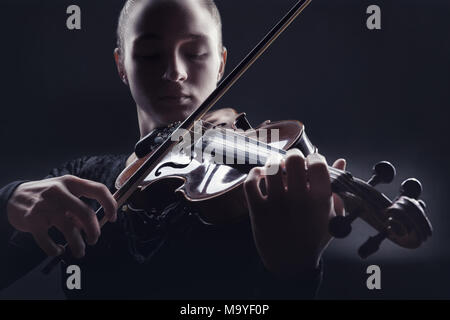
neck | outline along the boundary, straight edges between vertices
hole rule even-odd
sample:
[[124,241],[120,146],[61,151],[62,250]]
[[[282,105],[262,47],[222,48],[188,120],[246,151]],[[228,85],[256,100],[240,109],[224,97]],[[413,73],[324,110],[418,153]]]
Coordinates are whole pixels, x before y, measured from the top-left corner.
[[155,121],[154,117],[152,118],[147,112],[143,111],[143,109],[137,105],[137,110],[138,122],[140,130],[140,137],[141,139],[147,135],[154,129],[162,125]]

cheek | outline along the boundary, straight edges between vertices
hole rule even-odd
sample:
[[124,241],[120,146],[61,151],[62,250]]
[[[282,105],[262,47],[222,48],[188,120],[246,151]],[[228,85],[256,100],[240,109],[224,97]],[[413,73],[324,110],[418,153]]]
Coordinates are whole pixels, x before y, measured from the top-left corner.
[[150,72],[146,68],[135,62],[129,61],[126,67],[128,80],[128,84],[130,92],[135,102],[142,107],[146,109],[149,104],[151,104],[152,96],[154,96],[154,90],[151,89],[155,87],[153,78],[149,76]]
[[145,65],[141,63],[137,63],[136,61],[132,61],[129,65],[128,70],[129,74],[128,75],[129,77],[136,81],[141,82],[144,80],[148,79],[148,74],[152,74],[151,70],[146,70],[149,68],[145,66]]
[[211,62],[196,66],[192,66],[190,72],[189,76],[191,81],[190,82],[194,84],[199,92],[204,99],[207,96],[216,88],[218,79],[219,67],[219,61],[211,61]]
[[159,80],[154,76],[157,72],[147,64],[143,63],[139,63],[133,62],[135,63],[129,63],[127,70],[128,77],[130,86],[137,90],[142,94],[148,95],[152,93],[152,88],[157,88],[156,84]]

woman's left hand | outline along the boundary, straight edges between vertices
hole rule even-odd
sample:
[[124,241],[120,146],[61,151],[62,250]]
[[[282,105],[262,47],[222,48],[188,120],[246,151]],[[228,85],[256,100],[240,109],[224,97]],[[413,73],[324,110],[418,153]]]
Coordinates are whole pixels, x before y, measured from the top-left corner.
[[[256,167],[251,170],[244,184],[245,193],[249,209],[254,239],[260,256],[267,270],[280,277],[289,278],[300,274],[304,271],[317,268],[321,256],[331,239],[328,230],[329,219],[337,214],[342,215],[344,210],[341,199],[332,193],[329,173],[325,158],[319,154],[309,155],[306,159],[298,149],[293,149],[288,151],[286,159],[268,161],[265,167]],[[339,159],[332,166],[336,168],[345,170],[346,163],[344,159]],[[265,181],[265,194],[261,191],[260,186],[261,178]],[[273,166],[280,168],[272,175]]]

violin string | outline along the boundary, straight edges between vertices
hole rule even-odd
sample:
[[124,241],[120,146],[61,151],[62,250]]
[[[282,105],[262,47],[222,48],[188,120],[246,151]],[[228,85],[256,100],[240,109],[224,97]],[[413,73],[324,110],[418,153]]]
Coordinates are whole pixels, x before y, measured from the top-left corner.
[[[263,148],[258,148],[257,146],[247,145],[243,146],[234,142],[232,146],[225,140],[220,137],[210,137],[207,141],[214,151],[214,155],[225,156],[228,158],[226,159],[231,159],[239,161],[240,157],[248,159],[254,159],[256,162],[249,164],[255,164],[264,165],[267,160],[276,153],[273,151],[267,150]],[[218,155],[218,149],[220,153]]]
[[[228,135],[232,135],[235,137],[244,139],[245,142],[249,142],[255,146],[260,149],[262,148],[266,151],[270,150],[270,151],[283,155],[287,152],[283,150],[272,146],[271,145],[255,139],[246,135],[240,133],[233,130],[226,130],[226,128],[222,128],[215,125],[214,124],[207,121],[201,120],[202,124],[201,123],[201,128],[206,130],[211,129],[203,125],[203,123],[210,124],[212,127],[225,135],[230,134]],[[195,134],[196,132],[191,129],[190,128],[190,132]],[[255,133],[256,135],[256,130]]]
[[[260,141],[251,138],[245,135],[237,133],[234,131],[215,127],[219,132],[228,137],[232,136],[233,138],[232,144],[231,146],[233,154],[237,151],[237,153],[242,152],[249,157],[257,158],[259,154],[267,158],[274,153],[278,154],[285,153],[284,151],[266,144]],[[229,140],[223,138],[223,136],[215,136],[212,140],[208,140],[217,143],[225,150],[230,147]],[[240,144],[235,142],[234,138],[242,139],[246,142],[250,142],[250,144],[245,144],[244,142],[245,147],[243,149]],[[201,129],[210,129],[202,125]],[[190,132],[195,134],[198,133],[191,129]]]
[[[255,144],[262,146],[263,146],[267,147],[265,148],[276,149],[268,144],[265,143],[258,140],[256,140],[248,136],[238,132],[229,130],[227,132],[226,128],[219,127],[216,125],[214,125],[214,124],[204,120],[201,120],[203,124],[203,122],[212,126],[212,128],[218,129],[223,133],[231,133],[236,136],[241,137],[254,143]],[[209,129],[205,126],[202,126],[203,129]],[[284,151],[285,150],[277,149],[280,151]],[[256,129],[255,132],[256,134]]]
[[[275,148],[263,142],[250,138],[247,136],[237,132],[223,128],[218,127],[213,124],[206,121],[202,121],[201,128],[202,130],[206,130],[211,129],[202,124],[204,123],[208,124],[219,131],[219,133],[225,134],[230,134],[234,136],[234,137],[243,138],[246,142],[250,142],[259,149],[256,151],[260,153],[265,152],[266,157],[270,156],[270,152],[275,152],[282,155],[286,155],[286,151],[281,149]],[[361,195],[361,191],[359,187],[353,183],[351,176],[348,176],[346,171],[335,168],[327,165],[329,173],[330,179],[333,185],[336,185],[338,189],[344,190],[356,195]],[[233,143],[234,150],[243,151],[246,153],[249,152],[249,156],[252,155],[247,149],[243,149],[237,143]],[[227,147],[227,140],[223,138],[217,142],[223,147]],[[188,131],[194,134],[197,133],[191,129]],[[215,137],[219,139],[222,137]]]
[[[252,142],[259,147],[260,146],[264,147],[267,150],[265,151],[269,150],[277,152],[277,153],[282,155],[286,155],[287,153],[285,150],[273,147],[266,143],[254,139],[235,131],[227,131],[223,128],[219,128],[220,131],[224,133],[230,133],[238,137],[241,137],[247,140]],[[333,171],[337,174],[341,174],[345,173],[345,171],[329,166],[329,170]],[[202,120],[202,122],[209,124],[214,127],[215,125],[212,123]],[[207,127],[202,125],[202,129],[207,129]]]
[[[273,147],[268,144],[258,140],[252,138],[248,136],[238,132],[230,130],[226,130],[226,128],[219,127],[216,125],[207,121],[203,120],[201,120],[202,124],[201,123],[201,128],[206,130],[211,129],[203,125],[203,123],[209,124],[213,128],[226,135],[227,133],[233,135],[237,137],[240,137],[249,142],[251,142],[261,147],[265,147],[267,149],[273,150],[278,152],[279,153],[284,154],[285,152],[284,150]],[[188,130],[193,133],[196,133],[192,129]]]
[[[330,177],[331,183],[337,187],[339,191],[349,192],[359,197],[367,198],[365,195],[366,191],[362,190],[360,186],[354,182],[353,177],[349,173],[344,170],[339,169],[332,166],[327,165],[328,172]],[[255,146],[258,148],[257,153],[266,152],[266,159],[270,156],[271,152],[275,152],[283,156],[287,154],[286,150],[275,148],[263,142],[258,141],[251,138],[247,139],[248,137],[244,135],[231,130],[226,130],[223,128],[219,128],[220,132],[225,134],[230,133],[235,136],[243,138],[249,142],[253,142],[253,146]],[[248,151],[243,149],[238,146],[240,145],[235,143],[233,148],[239,150],[246,152]],[[221,142],[222,146],[226,146],[227,141],[223,139]],[[264,149],[260,150],[261,145]],[[202,128],[206,128],[204,125]]]
[[[270,146],[270,145],[260,141],[254,139],[238,132],[230,130],[227,131],[226,129],[215,126],[214,124],[203,120],[201,120],[202,124],[201,123],[201,128],[206,130],[211,129],[203,125],[203,123],[210,124],[213,128],[218,129],[220,133],[233,135],[236,137],[243,138],[246,142],[250,142],[259,149],[262,146],[262,150],[258,149],[257,152],[266,152],[266,154],[270,156],[271,152],[273,152],[282,155],[286,155],[287,153],[286,151],[275,147]],[[335,168],[331,166],[327,166],[330,173],[334,173],[338,177],[346,173],[346,171]],[[249,150],[244,150],[238,147],[240,146],[236,144],[233,147],[238,150],[246,152]],[[223,140],[222,145],[227,146],[226,141],[227,140]],[[192,133],[198,133],[191,129],[188,131]],[[250,155],[256,155],[248,153]]]

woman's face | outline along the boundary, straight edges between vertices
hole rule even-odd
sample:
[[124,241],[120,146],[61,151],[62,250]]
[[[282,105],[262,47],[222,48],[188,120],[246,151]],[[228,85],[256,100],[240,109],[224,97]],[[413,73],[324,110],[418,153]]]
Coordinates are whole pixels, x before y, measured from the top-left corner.
[[[157,126],[163,126],[178,120],[183,120],[204,101],[215,88],[222,75],[226,59],[226,51],[219,48],[219,38],[218,27],[210,12],[196,0],[180,0],[162,1],[154,0],[140,2],[135,5],[128,19],[128,24],[124,32],[124,49],[122,53],[123,64],[121,68],[125,75],[133,97],[138,107],[138,111],[142,133],[142,126],[150,126],[148,131]],[[143,119],[151,123],[142,123]]]

